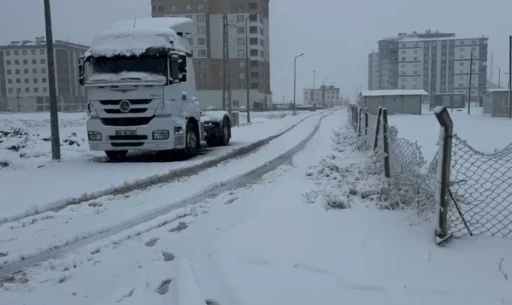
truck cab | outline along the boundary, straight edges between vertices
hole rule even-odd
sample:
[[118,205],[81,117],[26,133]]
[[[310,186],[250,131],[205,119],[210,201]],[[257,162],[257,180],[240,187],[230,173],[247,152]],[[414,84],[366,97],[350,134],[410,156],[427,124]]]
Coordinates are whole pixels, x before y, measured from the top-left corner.
[[[218,130],[205,130],[205,121],[201,119],[201,111],[196,98],[195,77],[191,49],[186,36],[195,29],[195,22],[187,18],[148,18],[131,20],[117,23],[112,30],[104,31],[95,37],[91,47],[79,61],[79,82],[88,89],[88,99],[87,110],[89,117],[86,124],[90,149],[94,151],[104,151],[111,160],[119,160],[125,158],[129,150],[167,151],[180,150],[189,155],[197,153],[200,148],[202,140],[208,139],[208,133],[220,137]],[[222,145],[228,145],[231,134],[231,119],[226,112],[219,127],[223,132],[228,125],[229,138],[214,142]]]

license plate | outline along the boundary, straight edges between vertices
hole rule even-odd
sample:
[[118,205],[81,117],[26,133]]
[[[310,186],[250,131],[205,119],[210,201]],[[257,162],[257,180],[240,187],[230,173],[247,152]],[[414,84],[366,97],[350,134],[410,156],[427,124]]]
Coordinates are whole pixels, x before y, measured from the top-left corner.
[[137,135],[136,130],[117,130],[116,133],[117,136],[124,136]]

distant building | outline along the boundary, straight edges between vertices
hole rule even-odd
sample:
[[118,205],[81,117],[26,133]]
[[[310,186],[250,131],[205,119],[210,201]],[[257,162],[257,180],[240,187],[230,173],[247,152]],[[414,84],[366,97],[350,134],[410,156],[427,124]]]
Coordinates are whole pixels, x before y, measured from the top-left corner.
[[509,89],[488,89],[484,91],[483,98],[483,114],[489,114],[493,117],[509,117],[511,109],[509,98]]
[[372,83],[372,89],[423,89],[430,93],[467,93],[469,89],[469,80],[471,59],[471,52],[473,52],[473,58],[471,88],[472,99],[477,100],[479,95],[486,89],[487,77],[488,38],[483,36],[477,37],[458,37],[453,33],[444,33],[428,31],[424,33],[413,32],[412,34],[401,33],[396,37],[383,39],[378,42],[379,46],[378,54],[372,53],[372,58],[378,57],[378,65],[369,60],[369,70],[377,74],[376,86],[372,72],[369,76],[369,84]]
[[[39,37],[34,41],[14,41],[7,45],[0,46],[0,111],[8,110],[18,112],[49,111],[49,99],[48,78],[46,45],[44,37]],[[75,111],[80,108],[84,108],[87,102],[85,89],[78,84],[78,60],[89,47],[56,39],[54,45],[55,70],[58,107],[59,111]]]
[[379,89],[378,85],[379,73],[379,53],[375,52],[373,52],[368,55],[368,90],[375,90]]
[[411,114],[422,115],[422,106],[423,98],[429,94],[423,90],[402,90],[398,89],[396,90],[378,90],[362,91],[359,96],[359,107],[368,108],[369,113],[376,115],[380,106],[387,109],[389,114]]
[[303,89],[304,95],[303,101],[305,105],[312,105],[316,104],[318,106],[329,106],[337,104],[340,104],[341,100],[340,99],[340,88],[332,86],[327,86],[323,85],[319,88],[313,89]]
[[[197,31],[191,35],[189,39],[193,54],[196,79],[197,97],[203,108],[210,106],[218,109],[222,109],[223,75],[223,17],[226,16],[228,21],[229,61],[233,108],[247,105],[246,85],[249,77],[250,97],[250,108],[259,108],[273,100],[270,83],[270,29],[269,0],[248,1],[230,0],[179,0],[151,0],[152,17],[187,17],[197,22]],[[246,61],[249,56],[249,75],[247,75]],[[246,54],[246,35],[248,39],[248,54]]]

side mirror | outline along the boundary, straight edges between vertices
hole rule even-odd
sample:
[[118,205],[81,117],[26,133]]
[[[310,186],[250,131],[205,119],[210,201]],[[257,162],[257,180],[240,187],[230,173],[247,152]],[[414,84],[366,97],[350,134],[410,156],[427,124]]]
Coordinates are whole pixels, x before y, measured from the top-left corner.
[[173,83],[177,83],[180,82],[179,71],[179,59],[177,55],[170,55],[170,63],[169,80],[169,84]]
[[84,73],[84,66],[85,58],[86,57],[82,56],[78,59],[78,71],[79,75],[78,76],[79,83],[82,87],[83,86],[85,82]]

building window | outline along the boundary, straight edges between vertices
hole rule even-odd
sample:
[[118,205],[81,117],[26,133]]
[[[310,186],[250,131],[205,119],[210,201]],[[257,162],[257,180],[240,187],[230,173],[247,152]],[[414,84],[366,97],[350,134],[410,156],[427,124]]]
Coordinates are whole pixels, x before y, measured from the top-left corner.
[[27,78],[23,81],[27,84],[29,83],[29,79]]
[[35,87],[37,88],[33,88],[33,92],[36,93],[40,92],[39,91],[39,88]]
[[240,89],[246,89],[245,83],[241,83],[240,85]]
[[6,60],[6,65],[11,65],[11,61],[10,60]]
[[176,5],[172,4],[174,5],[171,5],[171,11],[176,11],[177,9]]
[[258,67],[259,66],[259,62],[255,60],[252,60],[251,63],[251,67]]
[[17,78],[19,79],[16,79],[16,83],[19,84],[21,84],[21,79]]
[[46,64],[46,60],[45,59],[41,59],[40,62],[42,64]]
[[249,16],[249,21],[253,22],[257,22],[258,20],[258,15],[254,14]]
[[250,45],[258,45],[258,38],[250,38]]
[[198,26],[197,29],[198,34],[204,34],[205,32],[205,27],[203,26]]
[[14,64],[17,65],[19,65],[20,61],[19,63],[19,60],[14,60]]
[[198,52],[198,57],[206,57],[206,50],[204,49],[199,49]]
[[17,56],[19,55],[19,51],[18,50],[14,50],[14,55]]
[[203,79],[207,79],[207,73],[205,72],[201,72],[200,75],[201,78]]
[[47,72],[46,68],[42,68],[41,70],[41,74],[42,73],[46,74]]
[[32,59],[32,64],[35,64],[33,65],[37,64],[37,60],[36,59]]
[[186,10],[188,11],[192,10],[192,8],[191,4],[187,4],[186,6]]
[[13,93],[13,89],[11,87],[10,89],[9,87],[8,92],[12,94]]
[[197,21],[200,22],[204,22],[205,20],[205,16],[203,15],[198,15],[197,17]]
[[47,87],[43,87],[42,90],[45,94],[47,91]]
[[28,60],[23,60],[23,64],[26,65],[28,65]]
[[206,45],[206,38],[198,38],[198,45],[202,46]]
[[38,79],[36,78],[34,78],[33,81],[34,84],[37,84],[38,83]]
[[402,57],[402,61],[406,61],[406,57]]
[[244,15],[237,15],[237,21],[238,23],[242,23],[246,20],[243,19],[245,19]]
[[240,74],[239,72],[239,78],[241,79],[245,79],[245,73],[241,72]]
[[258,32],[258,27],[256,26],[250,26],[250,28],[249,33],[252,34],[257,34]]
[[464,64],[465,63],[461,62],[460,61],[459,66],[464,66]]
[[27,55],[27,50],[22,50],[22,54],[25,55]]
[[249,3],[249,9],[252,10],[257,10],[258,8],[258,4],[253,2]]
[[9,69],[7,71],[8,76],[9,75],[10,75],[12,71]]
[[251,89],[259,89],[259,83],[251,83]]
[[416,54],[418,54],[419,50],[418,52],[418,49],[415,49],[414,52]]
[[18,69],[16,69],[15,72],[15,74],[20,74],[20,70]]
[[251,78],[259,78],[259,72],[251,72]]
[[8,84],[12,84],[12,79],[7,79]]
[[246,57],[246,55],[245,50],[241,49],[239,49],[237,50],[238,54],[238,57]]
[[24,74],[29,74],[29,69],[24,69]]
[[239,67],[242,68],[246,67],[245,66],[245,62],[244,61],[240,61],[239,63]]
[[238,39],[237,41],[239,46],[244,46],[245,44],[245,39],[243,38],[238,38]]
[[258,56],[259,54],[258,50],[256,49],[251,49],[250,52],[250,56]]
[[189,44],[191,47],[193,44],[193,38],[188,38]]
[[239,106],[239,101],[237,100],[233,100],[232,102],[232,106],[236,108],[240,107]]
[[42,83],[47,83],[47,78],[42,78]]
[[160,12],[164,12],[164,6],[158,6],[158,11]]
[[204,5],[200,3],[198,5],[198,10],[203,10],[204,9]]
[[204,61],[201,61],[200,64],[200,68],[203,69],[207,66],[206,65]]
[[9,50],[7,50],[6,52],[5,50],[5,55],[8,56],[12,55],[11,54]]
[[417,61],[418,59],[418,57],[414,57],[414,60]]
[[201,83],[199,87],[200,87],[200,90],[206,90],[207,88],[206,84],[202,83]]
[[237,27],[237,34],[245,34],[245,28],[243,27]]
[[30,93],[30,88],[28,87],[26,87],[25,90],[26,93]]
[[239,12],[243,11],[245,8],[243,3],[238,3],[237,6]]

